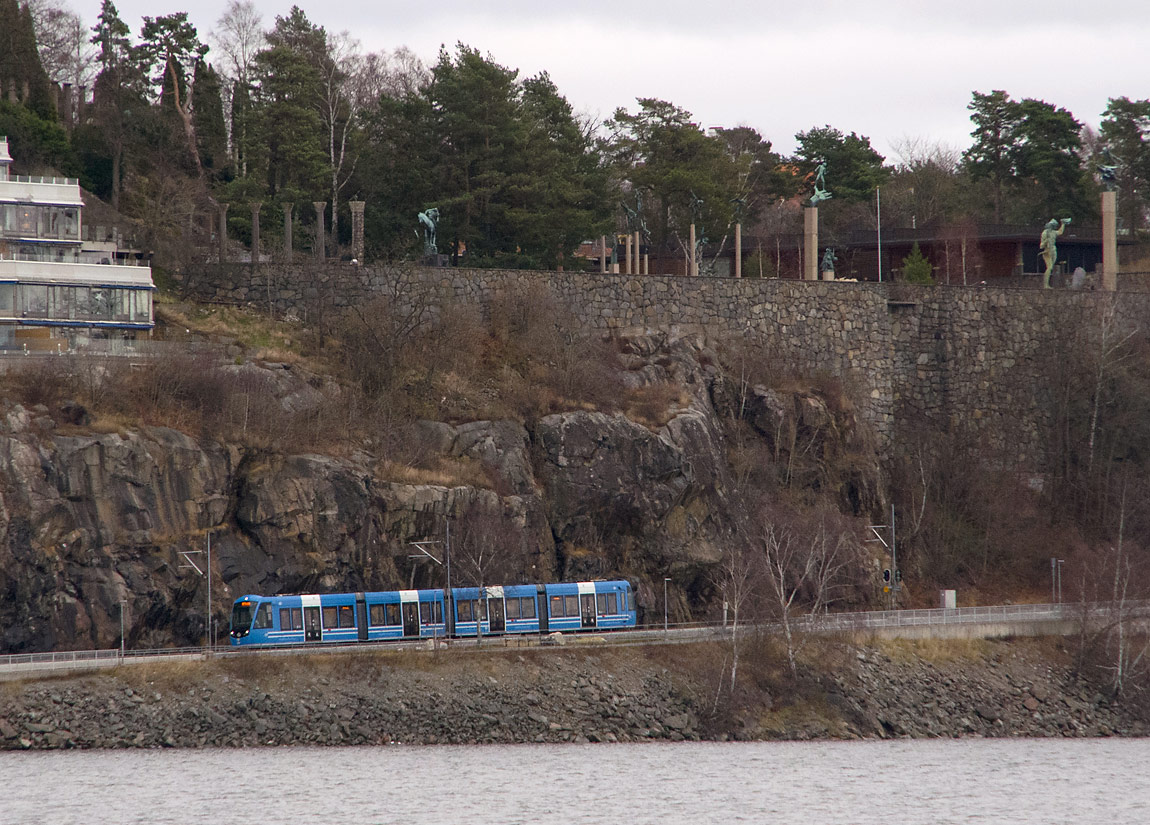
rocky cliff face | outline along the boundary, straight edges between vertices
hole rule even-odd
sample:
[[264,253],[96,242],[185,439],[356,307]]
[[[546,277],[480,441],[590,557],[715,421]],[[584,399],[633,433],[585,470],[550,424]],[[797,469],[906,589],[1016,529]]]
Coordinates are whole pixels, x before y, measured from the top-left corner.
[[[108,433],[66,423],[61,411],[7,404],[0,412],[0,652],[113,646],[118,644],[121,606],[132,647],[199,643],[203,640],[208,587],[183,554],[212,547],[212,617],[222,637],[232,599],[244,593],[374,589],[443,585],[437,566],[411,560],[413,540],[442,538],[451,518],[459,576],[484,574],[485,580],[540,580],[624,576],[638,584],[639,605],[661,609],[661,577],[672,575],[678,595],[671,609],[682,616],[704,608],[708,577],[729,539],[732,492],[727,431],[733,416],[748,422],[778,460],[786,461],[799,443],[805,454],[854,456],[849,477],[842,480],[844,505],[863,513],[877,502],[878,463],[856,416],[811,391],[754,389],[752,403],[733,408],[731,385],[701,340],[643,339],[629,343],[623,378],[632,387],[667,385],[679,389],[657,425],[614,412],[579,411],[548,415],[526,426],[514,421],[421,422],[413,431],[428,454],[481,467],[491,483],[448,485],[396,483],[393,472],[370,456],[277,455],[153,427]],[[190,559],[203,570],[204,554]]]

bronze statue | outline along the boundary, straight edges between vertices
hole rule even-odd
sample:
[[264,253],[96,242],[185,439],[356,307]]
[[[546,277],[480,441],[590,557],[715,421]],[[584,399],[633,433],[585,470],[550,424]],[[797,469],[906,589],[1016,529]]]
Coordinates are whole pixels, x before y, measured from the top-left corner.
[[830,273],[833,278],[834,273],[834,262],[837,258],[832,247],[827,247],[819,268],[821,273]]
[[809,202],[810,206],[815,207],[823,201],[831,199],[832,195],[826,188],[825,176],[826,170],[826,162],[822,159],[815,170],[814,190]]
[[440,212],[435,206],[418,214],[418,220],[424,230],[424,255],[429,256],[438,254],[436,242],[436,231],[439,220]]
[[1046,225],[1040,236],[1040,255],[1045,260],[1046,268],[1043,277],[1043,288],[1050,288],[1050,277],[1057,260],[1057,254],[1056,239],[1063,234],[1066,226],[1071,222],[1071,218],[1065,218],[1060,221],[1052,218]]
[[1121,159],[1113,156],[1109,149],[1105,149],[1102,154],[1102,161],[1104,162],[1097,167],[1103,187],[1105,191],[1116,191],[1118,186],[1117,175]]

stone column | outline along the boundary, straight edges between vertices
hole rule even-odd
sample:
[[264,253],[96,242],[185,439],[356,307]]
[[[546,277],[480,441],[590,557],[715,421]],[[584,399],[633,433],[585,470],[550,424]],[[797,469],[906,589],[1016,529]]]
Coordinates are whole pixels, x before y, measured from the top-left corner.
[[351,250],[353,258],[360,263],[363,264],[365,246],[364,237],[364,219],[365,201],[348,201],[351,212],[352,228],[352,246]]
[[805,207],[804,212],[804,247],[803,276],[804,280],[814,281],[818,279],[818,207]]
[[689,253],[689,275],[693,277],[697,277],[699,272],[698,266],[696,236],[696,228],[694,223],[690,224],[689,241],[690,246]]
[[741,223],[735,223],[735,262],[734,273],[736,278],[742,278],[742,250],[741,227]]
[[600,273],[607,273],[607,257],[606,236],[601,234],[600,241],[601,251],[600,258]]
[[1116,192],[1111,191],[1102,192],[1102,219],[1103,223],[1102,254],[1103,258],[1102,279],[1102,290],[1116,291],[1119,266],[1117,250],[1117,233]]
[[253,267],[258,266],[260,262],[260,210],[262,206],[262,202],[254,202],[250,204],[252,221],[251,240],[251,262]]
[[643,270],[642,274],[649,275],[649,257],[648,253],[643,253]]
[[218,231],[218,248],[219,262],[224,263],[226,259],[227,225],[227,213],[230,205],[222,203],[218,205],[219,222]]
[[640,232],[636,231],[634,234],[634,275],[642,274],[641,271],[640,261],[641,237]]
[[292,232],[292,215],[293,203],[283,203],[283,217],[284,221],[283,234],[283,253],[286,260],[290,261],[293,255]]
[[326,202],[313,202],[316,214],[316,221],[315,254],[318,260],[324,261],[326,257],[324,226],[325,222]]
[[622,274],[627,275],[632,274],[631,263],[632,257],[632,238],[631,234],[627,234],[625,244],[625,257]]

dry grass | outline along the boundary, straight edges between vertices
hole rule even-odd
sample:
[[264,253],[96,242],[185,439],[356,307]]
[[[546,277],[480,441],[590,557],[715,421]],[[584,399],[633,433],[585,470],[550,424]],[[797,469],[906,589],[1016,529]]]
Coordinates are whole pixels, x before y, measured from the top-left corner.
[[430,466],[414,466],[387,460],[379,463],[376,467],[376,475],[379,479],[406,484],[443,486],[448,487],[469,486],[485,488],[491,487],[491,478],[479,463],[468,458],[450,459],[440,456],[433,458]]
[[873,645],[892,660],[904,662],[924,661],[936,664],[986,659],[990,651],[990,642],[982,639],[879,639]]
[[690,404],[690,397],[680,385],[669,383],[657,383],[636,388],[628,392],[623,404],[624,413],[632,420],[654,430],[665,426],[669,421]]

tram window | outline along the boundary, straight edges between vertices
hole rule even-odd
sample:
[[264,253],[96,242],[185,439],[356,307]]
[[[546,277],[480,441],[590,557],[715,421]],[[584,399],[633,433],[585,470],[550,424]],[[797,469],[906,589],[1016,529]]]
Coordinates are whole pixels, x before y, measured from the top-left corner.
[[488,600],[485,598],[478,602],[478,610],[481,620],[488,620]]
[[355,620],[352,606],[348,605],[343,605],[338,607],[338,619],[340,628],[350,628],[355,627]]
[[443,606],[442,602],[437,601],[432,603],[433,607],[433,611],[434,622],[438,624],[443,623]]
[[618,613],[617,600],[617,594],[613,592],[605,595],[607,596],[607,614],[613,615]]
[[607,615],[608,612],[607,607],[607,601],[606,594],[598,594],[597,598],[598,612],[599,615]]
[[421,624],[427,625],[431,623],[431,602],[420,602],[420,616]]
[[254,629],[270,629],[273,625],[273,617],[271,603],[265,603],[260,606],[257,612],[254,625]]
[[302,612],[302,608],[291,608],[292,620],[292,630],[303,630]]
[[280,630],[292,630],[291,615],[291,609],[281,608],[279,611]]
[[536,618],[536,603],[534,597],[528,597],[522,599],[521,615],[520,618],[525,619],[532,619]]
[[633,592],[629,591],[627,593],[627,611],[634,611],[635,608],[634,603],[634,597]]
[[520,600],[517,598],[508,598],[506,601],[506,618],[509,620],[516,620],[520,618]]
[[400,604],[393,603],[386,605],[386,624],[389,626],[399,626],[402,625]]
[[338,625],[337,607],[333,606],[322,608],[323,624],[324,629],[336,629]]
[[579,616],[578,596],[574,595],[568,595],[564,597],[565,601],[565,614],[569,617]]
[[376,627],[385,625],[385,606],[382,604],[371,604],[369,607],[369,625]]
[[565,617],[563,596],[552,596],[550,599],[550,613],[553,618],[560,618]]
[[474,620],[474,602],[470,600],[462,600],[458,602],[458,617],[460,621],[465,621],[465,622]]

